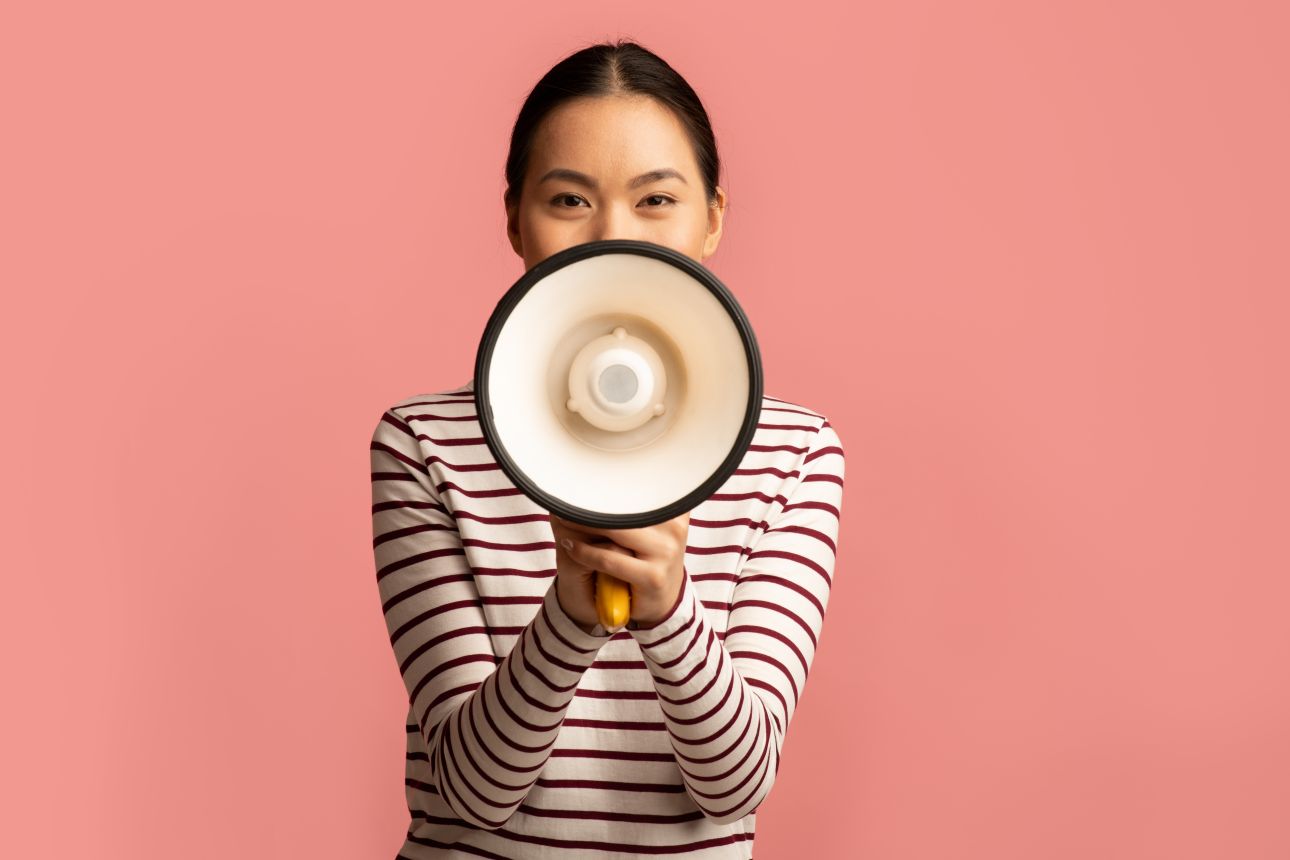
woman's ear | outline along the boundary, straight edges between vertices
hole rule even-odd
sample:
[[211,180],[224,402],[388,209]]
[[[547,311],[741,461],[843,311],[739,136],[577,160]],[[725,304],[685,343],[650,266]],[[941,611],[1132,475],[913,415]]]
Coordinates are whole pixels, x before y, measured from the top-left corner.
[[508,238],[516,254],[523,258],[524,256],[521,238],[518,227],[518,212],[519,206],[518,201],[509,200],[504,196],[504,204],[506,213],[507,231]]
[[725,212],[728,200],[725,190],[718,185],[715,190],[715,200],[709,204],[708,209],[707,230],[705,236],[701,259],[709,258],[717,249],[722,233]]

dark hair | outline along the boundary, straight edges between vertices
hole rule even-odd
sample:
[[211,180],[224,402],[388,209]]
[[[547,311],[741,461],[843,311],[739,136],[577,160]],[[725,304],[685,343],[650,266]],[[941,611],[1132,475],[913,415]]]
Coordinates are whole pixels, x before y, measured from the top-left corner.
[[621,39],[586,47],[562,59],[539,80],[524,102],[514,125],[505,170],[507,204],[519,200],[534,134],[542,119],[552,110],[565,102],[578,97],[635,94],[651,96],[673,110],[685,128],[695,152],[709,204],[714,202],[720,167],[714,134],[707,113],[698,96],[684,78],[662,59],[636,42]]

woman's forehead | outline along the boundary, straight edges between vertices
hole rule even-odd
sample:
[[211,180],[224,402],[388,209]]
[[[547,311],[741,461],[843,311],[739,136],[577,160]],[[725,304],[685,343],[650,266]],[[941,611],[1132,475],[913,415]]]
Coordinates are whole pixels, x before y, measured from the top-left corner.
[[530,155],[535,177],[540,177],[553,168],[563,168],[587,174],[633,178],[648,171],[670,167],[691,179],[696,164],[684,127],[671,111],[650,98],[601,97],[594,99],[576,99],[556,109],[544,119],[535,135]]

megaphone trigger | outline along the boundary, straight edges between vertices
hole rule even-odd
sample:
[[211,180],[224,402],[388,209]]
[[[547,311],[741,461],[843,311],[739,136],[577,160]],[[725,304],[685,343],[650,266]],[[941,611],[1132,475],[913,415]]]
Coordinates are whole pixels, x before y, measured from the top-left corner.
[[595,593],[597,613],[600,622],[607,631],[613,631],[625,625],[629,619],[630,611],[630,586],[610,574],[597,571],[595,575]]

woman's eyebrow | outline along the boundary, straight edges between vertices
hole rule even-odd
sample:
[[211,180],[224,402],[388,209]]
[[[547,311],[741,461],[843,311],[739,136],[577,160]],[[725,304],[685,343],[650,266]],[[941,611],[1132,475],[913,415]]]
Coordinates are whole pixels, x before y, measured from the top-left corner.
[[[567,168],[554,168],[546,173],[538,180],[538,184],[555,179],[559,179],[580,184],[596,191],[600,187],[595,179],[583,173]],[[678,171],[672,168],[659,168],[637,176],[628,184],[628,188],[634,188],[647,183],[661,180],[667,178],[675,178],[686,184],[686,178]]]

